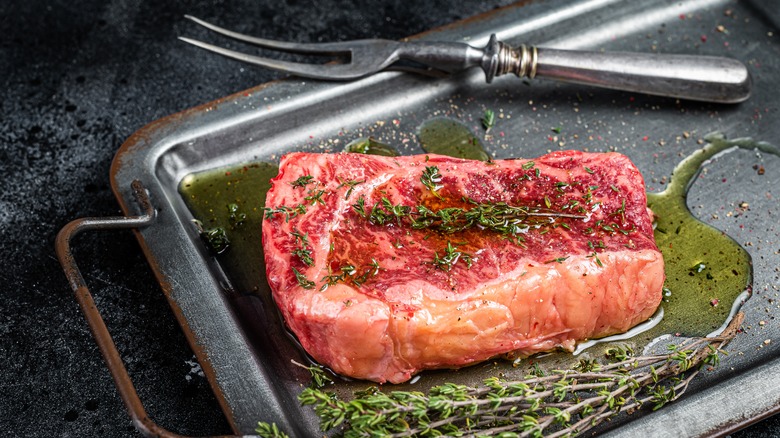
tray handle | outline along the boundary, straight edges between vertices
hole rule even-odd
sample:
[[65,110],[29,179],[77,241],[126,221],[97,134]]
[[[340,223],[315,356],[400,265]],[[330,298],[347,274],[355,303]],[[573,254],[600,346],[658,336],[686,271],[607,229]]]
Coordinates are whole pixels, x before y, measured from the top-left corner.
[[[144,436],[172,438],[183,437],[157,425],[147,414],[113,340],[78,267],[71,250],[71,240],[83,231],[88,231],[142,228],[154,222],[156,214],[145,188],[140,181],[136,180],[131,183],[133,194],[143,213],[138,216],[125,216],[98,218],[81,218],[73,220],[62,228],[56,237],[55,246],[56,254],[99,348],[112,376],[120,396],[131,418],[134,427]],[[223,437],[233,437],[236,435],[226,435]]]

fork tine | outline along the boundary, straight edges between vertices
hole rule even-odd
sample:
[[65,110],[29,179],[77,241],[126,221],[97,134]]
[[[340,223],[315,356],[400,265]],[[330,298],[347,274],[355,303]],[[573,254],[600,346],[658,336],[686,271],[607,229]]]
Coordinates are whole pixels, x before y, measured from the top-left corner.
[[217,46],[189,38],[185,37],[179,37],[180,40],[223,56],[275,70],[313,79],[340,80],[349,80],[362,78],[376,71],[374,70],[359,70],[350,64],[338,64],[334,63],[324,64],[310,64],[286,61],[251,55]]
[[351,51],[351,47],[349,43],[295,43],[282,41],[278,41],[250,36],[226,29],[210,23],[196,17],[189,15],[185,15],[184,17],[208,29],[220,34],[234,39],[261,47],[295,53],[329,55],[348,55]]

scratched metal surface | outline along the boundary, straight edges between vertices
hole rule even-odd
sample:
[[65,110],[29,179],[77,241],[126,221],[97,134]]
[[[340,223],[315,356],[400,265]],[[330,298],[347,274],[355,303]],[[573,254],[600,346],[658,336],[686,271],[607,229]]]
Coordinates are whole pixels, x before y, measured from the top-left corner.
[[[289,359],[301,356],[280,328],[271,302],[233,289],[223,267],[205,253],[190,222],[191,216],[177,191],[178,182],[189,173],[256,160],[276,162],[281,154],[293,150],[338,151],[351,139],[371,135],[406,154],[421,153],[414,134],[421,122],[440,115],[457,119],[479,132],[480,118],[487,107],[498,114],[497,126],[486,144],[494,158],[529,157],[560,149],[611,150],[629,155],[645,176],[649,191],[661,191],[676,163],[700,147],[703,136],[717,130],[729,138],[748,137],[776,144],[779,132],[776,84],[780,78],[780,48],[776,33],[780,17],[769,1],[682,0],[666,1],[583,0],[538,2],[510,7],[424,34],[421,38],[433,40],[465,40],[483,46],[491,32],[511,44],[530,43],[544,47],[667,52],[727,56],[745,61],[754,77],[754,95],[741,105],[702,104],[542,81],[523,81],[505,76],[486,86],[481,71],[473,71],[442,81],[388,72],[351,83],[336,84],[294,79],[270,83],[152,123],[131,137],[117,154],[112,171],[112,186],[126,212],[136,212],[129,189],[131,180],[138,179],[147,187],[159,213],[155,224],[139,231],[138,238],[236,431],[251,434],[258,420],[274,421],[293,434],[305,436],[317,433],[316,418],[295,399],[307,372],[289,366]],[[731,345],[722,366],[697,378],[684,398],[656,413],[620,419],[603,432],[617,436],[708,436],[725,434],[773,411],[780,405],[780,360],[778,356],[778,273],[780,246],[776,201],[780,179],[780,157],[749,151],[737,151],[712,161],[690,192],[689,205],[696,215],[743,243],[754,261],[754,296],[747,304],[744,330]],[[559,134],[550,128],[563,127]]]

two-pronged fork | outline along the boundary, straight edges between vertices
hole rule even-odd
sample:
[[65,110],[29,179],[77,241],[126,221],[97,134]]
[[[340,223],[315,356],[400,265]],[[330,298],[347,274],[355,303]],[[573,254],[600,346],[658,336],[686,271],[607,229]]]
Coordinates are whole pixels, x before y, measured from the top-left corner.
[[750,97],[751,78],[745,65],[734,59],[706,56],[560,50],[522,45],[516,48],[500,41],[493,34],[485,48],[476,48],[465,43],[416,41],[402,42],[379,39],[372,39],[330,43],[293,43],[257,38],[227,30],[191,16],[185,17],[211,30],[234,39],[265,48],[294,53],[331,56],[343,61],[324,64],[311,64],[279,60],[242,53],[188,38],[180,37],[183,41],[225,56],[298,76],[327,80],[353,80],[387,70],[406,70],[436,75],[448,74],[479,66],[484,70],[488,84],[497,76],[513,73],[519,77],[543,77],[562,81],[622,90],[687,99],[723,103],[738,103]]

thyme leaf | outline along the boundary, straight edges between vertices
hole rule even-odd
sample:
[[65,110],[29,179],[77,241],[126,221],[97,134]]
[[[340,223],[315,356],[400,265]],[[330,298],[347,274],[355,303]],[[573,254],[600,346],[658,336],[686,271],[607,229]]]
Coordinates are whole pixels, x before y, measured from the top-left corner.
[[255,431],[259,437],[264,438],[289,438],[289,435],[281,431],[275,423],[259,422]]
[[496,118],[494,110],[487,109],[484,113],[482,120],[482,124],[487,134],[495,125]]
[[566,257],[559,257],[545,262],[546,264],[555,263],[562,263],[569,258],[568,256]]

